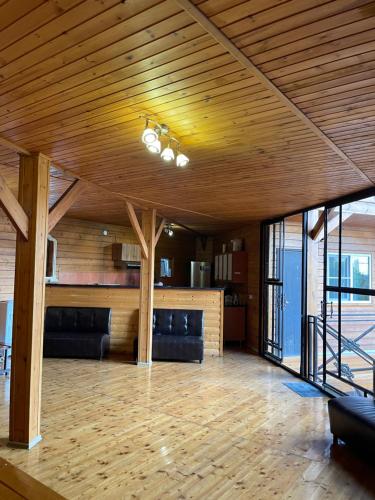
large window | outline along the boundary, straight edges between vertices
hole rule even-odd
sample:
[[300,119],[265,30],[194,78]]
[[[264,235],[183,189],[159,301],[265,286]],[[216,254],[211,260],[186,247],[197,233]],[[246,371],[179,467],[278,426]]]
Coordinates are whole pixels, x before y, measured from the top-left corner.
[[[371,256],[367,254],[350,254],[346,253],[341,255],[341,286],[345,287],[367,289],[371,288]],[[339,286],[339,259],[337,253],[328,253],[327,277],[329,286]],[[371,302],[371,297],[366,295],[342,293],[341,297],[342,302],[351,303],[349,302],[358,303]],[[328,300],[333,301],[337,301],[339,293],[330,291],[328,293]]]
[[160,278],[165,277],[169,278],[172,277],[173,260],[168,258],[161,258],[160,261]]

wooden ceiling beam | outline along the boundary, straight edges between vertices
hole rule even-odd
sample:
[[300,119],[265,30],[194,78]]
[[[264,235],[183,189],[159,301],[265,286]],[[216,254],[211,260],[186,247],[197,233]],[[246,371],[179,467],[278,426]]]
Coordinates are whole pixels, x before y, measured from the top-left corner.
[[320,138],[339,156],[365,181],[370,185],[374,185],[375,182],[350,159],[343,150],[342,150],[306,115],[284,94],[278,88],[231,40],[198,8],[193,4],[191,0],[174,0],[179,6],[191,16],[194,20],[222,46],[241,64],[253,74],[267,89],[271,90],[273,94],[309,128]]
[[143,233],[133,206],[130,202],[126,201],[126,207],[127,211],[132,227],[137,238],[139,244],[141,248],[142,257],[147,260],[148,258],[148,247]]
[[29,218],[15,196],[6,183],[3,177],[0,175],[0,204],[4,210],[11,221],[16,230],[20,232],[26,240],[28,240]]
[[0,136],[0,146],[4,146],[5,148],[10,149],[10,150],[23,155],[29,156],[32,154],[28,150],[18,145],[14,142],[4,138]]
[[48,226],[48,232],[51,232],[52,230],[73,204],[82,193],[85,189],[85,185],[84,181],[80,180],[76,180],[63,194],[55,204],[51,208],[49,211]]

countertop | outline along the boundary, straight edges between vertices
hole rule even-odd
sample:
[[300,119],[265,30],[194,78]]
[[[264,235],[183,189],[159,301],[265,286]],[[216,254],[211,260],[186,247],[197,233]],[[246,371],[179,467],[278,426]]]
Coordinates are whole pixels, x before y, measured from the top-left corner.
[[[53,287],[71,287],[104,288],[132,289],[139,289],[139,286],[130,285],[106,284],[67,284],[51,283],[47,283],[46,286]],[[181,286],[155,286],[154,289],[167,290],[183,290],[206,291],[221,291],[225,289],[222,287],[200,288],[185,287]]]

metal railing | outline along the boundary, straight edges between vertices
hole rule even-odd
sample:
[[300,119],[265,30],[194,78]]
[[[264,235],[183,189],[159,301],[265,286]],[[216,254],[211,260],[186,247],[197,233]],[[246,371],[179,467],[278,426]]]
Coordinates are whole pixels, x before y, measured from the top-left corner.
[[[367,388],[363,387],[355,381],[355,375],[359,372],[372,372],[373,394],[375,389],[375,357],[372,356],[360,345],[360,341],[375,331],[375,323],[353,339],[351,339],[341,333],[341,337],[338,331],[329,324],[326,325],[326,358],[325,363],[319,363],[319,348],[324,349],[323,319],[319,317],[310,315],[308,318],[308,339],[309,345],[308,374],[310,379],[316,383],[322,384],[324,380],[324,374],[325,372],[353,387],[358,393],[363,392],[367,395],[372,392]],[[344,353],[352,353],[362,359],[367,366],[361,367],[352,367],[347,363],[342,363],[341,356]],[[331,362],[337,369],[337,373],[328,370],[327,367]],[[353,322],[352,317],[345,322]],[[339,365],[341,369],[339,374]],[[339,346],[340,336],[341,341]]]

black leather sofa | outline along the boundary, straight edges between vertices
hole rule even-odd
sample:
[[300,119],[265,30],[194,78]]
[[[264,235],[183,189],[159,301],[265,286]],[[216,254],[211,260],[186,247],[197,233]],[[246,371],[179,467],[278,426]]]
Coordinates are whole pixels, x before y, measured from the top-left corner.
[[373,398],[369,397],[344,396],[329,400],[328,404],[330,427],[335,443],[339,439],[352,446],[371,454],[375,458],[375,402]]
[[[197,360],[201,363],[204,357],[204,315],[202,310],[153,309],[153,329],[152,358],[155,360],[171,360],[190,361]],[[137,359],[138,343],[138,337],[134,342],[134,351],[135,359]]]
[[44,357],[63,357],[101,359],[108,353],[110,342],[111,312],[111,308],[68,307],[48,307],[46,311],[45,320],[44,347]]

